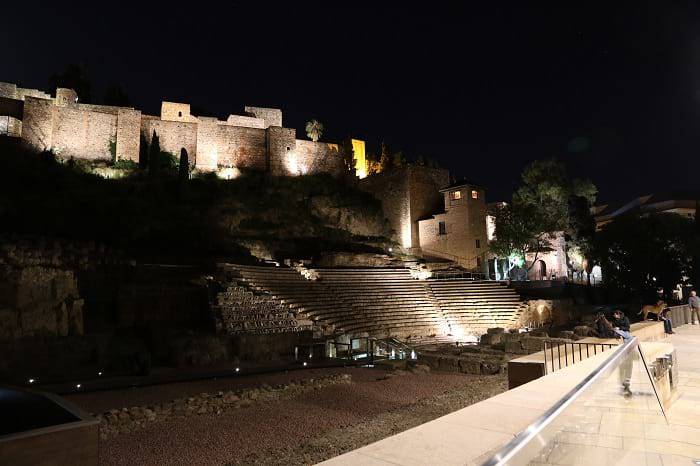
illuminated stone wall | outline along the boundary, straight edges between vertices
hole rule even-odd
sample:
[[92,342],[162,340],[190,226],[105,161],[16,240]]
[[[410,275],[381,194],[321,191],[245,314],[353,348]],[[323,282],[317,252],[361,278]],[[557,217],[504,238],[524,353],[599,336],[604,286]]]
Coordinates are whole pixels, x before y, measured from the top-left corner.
[[[483,189],[473,186],[465,185],[454,189],[444,192],[444,213],[440,213],[419,222],[419,234],[421,251],[425,254],[438,256],[453,260],[468,269],[482,269],[486,265],[487,241],[485,193]],[[440,234],[439,225],[440,221],[445,223],[445,234]],[[459,199],[455,199],[454,192],[460,192]],[[476,191],[477,195],[476,200],[472,196],[472,191]]]
[[371,193],[381,201],[385,215],[391,227],[394,231],[394,238],[404,249],[419,252],[420,238],[418,220],[427,216],[438,210],[443,197],[438,190],[449,183],[449,171],[442,169],[435,169],[424,167],[407,167],[405,168],[367,177],[360,181],[359,188]]
[[190,114],[190,104],[169,102],[163,101],[161,105],[161,120],[168,121],[185,122],[196,123],[198,119]]
[[140,130],[150,145],[154,130],[158,136],[161,149],[179,157],[181,148],[186,148],[190,162],[194,164],[197,147],[197,124],[193,123],[170,121],[162,121],[158,117],[143,115],[141,119]]
[[[528,272],[528,278],[531,280],[547,280],[551,279],[553,274],[558,279],[568,276],[568,270],[566,252],[566,244],[563,232],[561,232],[556,234],[554,239],[550,242],[551,251],[537,254],[529,253],[526,256],[526,266],[530,266],[533,262],[537,262]],[[546,274],[543,276],[540,261],[545,264]]]
[[51,149],[64,158],[76,158],[88,160],[111,160],[110,141],[116,142],[117,116],[112,114],[85,110],[76,105],[69,105],[65,106],[56,106],[54,112]]
[[298,159],[297,163],[301,166],[303,173],[327,173],[333,176],[339,176],[343,174],[345,170],[343,158],[341,150],[337,144],[318,142],[297,139],[295,152]]
[[250,128],[256,128],[265,129],[267,126],[265,120],[258,118],[249,116],[235,115],[229,115],[226,121],[226,125],[243,127]]
[[251,115],[256,118],[264,120],[265,124],[265,128],[272,126],[283,127],[282,118],[282,111],[279,109],[248,106],[244,107],[245,112]]
[[[40,91],[23,89],[8,83],[0,83],[0,97],[18,100],[27,100],[23,114],[26,130],[21,129],[22,122],[6,117],[0,130],[20,135],[37,150],[51,150],[62,157],[71,157],[89,160],[127,160],[138,161],[141,134],[150,145],[155,130],[162,150],[178,157],[182,147],[187,151],[190,161],[197,169],[211,171],[226,169],[247,169],[267,171],[276,176],[328,173],[338,177],[345,172],[341,148],[336,144],[298,140],[294,129],[282,127],[282,112],[278,109],[246,106],[244,115],[229,115],[225,122],[213,117],[192,116],[189,103],[162,102],[160,116],[144,115],[137,109],[79,103],[79,98],[73,90],[59,88],[55,99]],[[365,146],[363,140],[353,140],[353,145],[358,148]],[[360,150],[359,167],[363,165],[364,150]]]
[[116,160],[131,160],[137,163],[139,159],[141,118],[141,111],[125,108],[119,108],[117,116],[116,153]]
[[269,165],[270,173],[274,176],[297,175],[305,174],[302,171],[303,167],[298,163],[298,156],[295,151],[296,147],[296,138],[294,129],[272,126],[267,129],[267,147],[269,159]]
[[31,146],[39,150],[49,150],[52,146],[52,133],[54,112],[56,108],[52,100],[31,97],[27,97],[25,100],[22,124],[22,139]]
[[220,121],[217,127],[217,165],[220,167],[233,167],[258,170],[265,170],[267,166],[266,157],[266,133],[264,129],[249,127],[222,125]]

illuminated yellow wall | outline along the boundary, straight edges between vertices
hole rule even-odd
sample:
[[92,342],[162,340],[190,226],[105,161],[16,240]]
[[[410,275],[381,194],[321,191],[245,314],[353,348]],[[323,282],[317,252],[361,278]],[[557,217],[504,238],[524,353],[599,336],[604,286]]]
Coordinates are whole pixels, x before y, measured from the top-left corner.
[[365,153],[365,141],[356,139],[351,139],[352,146],[353,150],[353,157],[355,161],[356,176],[362,179],[367,176],[367,163]]

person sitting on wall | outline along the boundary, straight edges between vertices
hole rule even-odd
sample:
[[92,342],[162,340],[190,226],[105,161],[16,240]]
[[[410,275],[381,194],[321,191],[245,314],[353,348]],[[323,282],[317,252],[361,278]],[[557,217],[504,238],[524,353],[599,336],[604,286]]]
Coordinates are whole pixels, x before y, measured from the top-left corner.
[[657,320],[663,321],[664,325],[664,330],[666,334],[675,334],[672,328],[671,313],[670,308],[666,307],[657,315]]
[[613,325],[606,317],[604,312],[598,312],[595,320],[593,324],[592,334],[597,337],[602,338],[615,338],[616,334],[613,329]]
[[620,310],[615,310],[613,316],[614,314],[613,324],[614,326],[613,331],[626,342],[634,338],[630,332],[630,322],[628,317]]

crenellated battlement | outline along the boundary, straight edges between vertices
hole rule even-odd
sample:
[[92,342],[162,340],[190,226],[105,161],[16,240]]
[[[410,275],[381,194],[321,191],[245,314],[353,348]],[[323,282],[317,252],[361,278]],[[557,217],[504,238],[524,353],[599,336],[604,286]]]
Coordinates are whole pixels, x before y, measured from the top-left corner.
[[162,101],[160,116],[147,115],[135,108],[83,104],[73,89],[58,88],[55,97],[38,90],[20,88],[13,84],[0,82],[0,98],[22,105],[22,119],[10,115],[0,116],[0,133],[21,138],[37,150],[50,150],[61,157],[97,161],[109,161],[128,160],[138,162],[141,140],[150,143],[156,133],[162,150],[178,156],[181,149],[185,149],[194,168],[203,171],[222,171],[228,169],[249,169],[269,172],[276,176],[290,176],[319,173],[328,173],[338,177],[344,170],[342,151],[338,144],[296,139],[296,129],[282,127],[282,113],[281,109],[246,106],[242,115],[230,114],[226,120],[191,114],[190,104]]

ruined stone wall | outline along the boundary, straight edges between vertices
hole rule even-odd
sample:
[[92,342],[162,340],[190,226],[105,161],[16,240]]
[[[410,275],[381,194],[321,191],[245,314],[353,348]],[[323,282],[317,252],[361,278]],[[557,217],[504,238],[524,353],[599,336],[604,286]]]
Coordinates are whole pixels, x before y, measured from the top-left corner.
[[52,101],[33,97],[27,97],[24,104],[22,130],[22,137],[29,145],[37,150],[49,150],[52,146],[52,133],[55,108]]
[[336,176],[341,176],[345,171],[345,167],[342,153],[337,144],[310,141],[297,139],[295,142],[296,149],[295,150],[298,166],[303,167],[302,172],[307,174],[326,173]]
[[136,110],[124,108],[119,108],[117,116],[116,151],[116,160],[131,160],[137,163],[139,159],[141,121],[141,112]]
[[425,167],[408,167],[368,177],[361,180],[359,185],[360,189],[370,192],[381,201],[385,215],[395,233],[394,239],[407,249],[417,249],[420,245],[420,232],[418,220],[434,213],[439,210],[442,197],[438,190],[449,182],[449,171],[442,169],[432,169]]
[[218,165],[218,119],[211,117],[200,117],[195,129],[196,133],[196,168],[200,170],[216,170]]
[[265,170],[267,166],[266,153],[266,135],[264,129],[217,124],[216,134],[217,165],[220,167],[233,167],[260,170]]
[[268,295],[254,293],[247,288],[230,282],[225,290],[217,295],[216,302],[213,306],[217,320],[217,329],[221,332],[232,334],[270,334],[299,332],[312,330],[312,321],[303,318],[287,305]]
[[265,129],[266,125],[265,120],[258,118],[249,116],[235,115],[229,115],[225,123],[226,125],[235,126],[245,127],[250,128],[256,128]]
[[33,97],[47,99],[51,99],[51,95],[37,89],[31,89],[18,87],[17,85],[12,83],[0,82],[0,97],[11,98],[21,100],[25,100],[25,97]]
[[198,125],[194,123],[167,121],[162,121],[156,117],[144,115],[141,119],[140,126],[140,130],[149,144],[151,143],[152,137],[154,130],[158,136],[161,149],[179,157],[180,151],[183,147],[187,150],[189,158],[191,164],[196,162],[195,157],[197,150]]
[[274,176],[297,175],[304,174],[305,167],[299,163],[299,157],[296,152],[296,138],[294,129],[272,126],[267,129],[267,145],[269,161],[269,167],[270,173]]
[[261,119],[265,121],[265,128],[272,126],[283,127],[282,118],[282,112],[280,109],[257,107],[249,106],[245,106],[244,111],[250,114],[257,118]]
[[117,118],[114,114],[84,110],[77,106],[66,105],[68,106],[56,106],[54,112],[51,148],[64,159],[72,157],[89,160],[111,160],[113,157],[110,151],[110,143],[116,143]]
[[420,248],[421,244],[420,237],[419,224],[418,220],[428,217],[434,213],[439,211],[442,203],[442,195],[439,190],[449,184],[449,171],[442,169],[436,169],[424,167],[411,167],[409,170],[409,191],[410,201],[411,233],[411,248]]
[[374,195],[381,202],[385,217],[394,233],[393,237],[403,248],[410,249],[412,242],[412,231],[410,214],[409,177],[407,169],[403,169],[371,176],[360,180],[359,188]]
[[69,258],[59,244],[29,244],[19,243],[3,236],[0,251],[0,341],[9,342],[28,337],[83,335],[83,305],[74,271],[75,258]]

